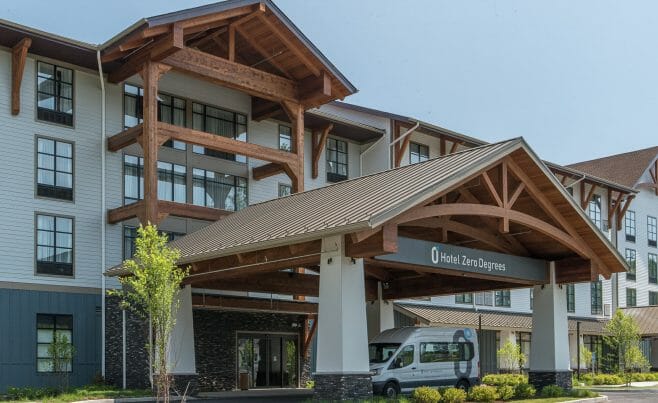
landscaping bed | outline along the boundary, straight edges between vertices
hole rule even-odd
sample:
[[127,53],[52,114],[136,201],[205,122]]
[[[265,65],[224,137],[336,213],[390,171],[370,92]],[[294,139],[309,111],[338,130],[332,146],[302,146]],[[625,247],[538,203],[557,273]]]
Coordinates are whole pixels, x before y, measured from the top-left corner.
[[0,395],[0,401],[5,402],[34,401],[53,403],[66,403],[84,400],[99,399],[110,399],[136,397],[145,397],[154,395],[151,390],[125,390],[107,386],[99,385],[91,385],[77,388],[71,388],[65,392],[61,392],[55,388],[33,388],[29,387],[21,388],[14,388],[10,387],[5,395]]

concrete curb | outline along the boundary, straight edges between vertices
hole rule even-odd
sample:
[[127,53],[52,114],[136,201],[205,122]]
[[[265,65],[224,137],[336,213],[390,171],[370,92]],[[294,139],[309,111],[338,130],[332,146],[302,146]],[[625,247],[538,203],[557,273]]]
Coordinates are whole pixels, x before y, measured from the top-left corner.
[[[72,402],[75,403],[130,403],[153,402],[157,401],[155,397],[135,397],[133,398],[127,398],[107,399],[103,399],[87,400]],[[170,401],[181,401],[183,397],[175,396],[170,397]],[[193,397],[187,397],[186,399],[187,401],[198,400],[197,398]]]
[[604,395],[601,395],[601,396],[593,398],[587,398],[575,400],[570,400],[565,403],[592,403],[605,402],[609,401],[608,397]]

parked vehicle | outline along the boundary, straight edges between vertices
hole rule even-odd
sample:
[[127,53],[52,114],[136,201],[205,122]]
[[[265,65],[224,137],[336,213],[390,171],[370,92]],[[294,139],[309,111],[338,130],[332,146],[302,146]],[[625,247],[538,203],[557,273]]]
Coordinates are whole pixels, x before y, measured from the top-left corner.
[[419,386],[452,386],[467,389],[480,382],[480,372],[479,349],[476,330],[468,328],[405,327],[386,330],[374,338],[369,345],[370,370],[372,377],[374,393],[394,397],[401,393],[407,393]]

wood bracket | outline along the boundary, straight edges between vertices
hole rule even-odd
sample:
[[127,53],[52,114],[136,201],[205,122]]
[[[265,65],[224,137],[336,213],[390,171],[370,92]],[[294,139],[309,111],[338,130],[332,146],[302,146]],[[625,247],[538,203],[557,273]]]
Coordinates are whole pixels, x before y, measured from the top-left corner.
[[312,178],[315,179],[318,177],[319,173],[318,164],[319,164],[320,156],[326,145],[326,143],[329,133],[333,128],[333,124],[328,124],[320,133],[314,129],[312,136]]
[[28,50],[32,43],[32,39],[27,37],[22,39],[12,47],[12,81],[11,104],[11,113],[15,116],[20,113],[20,91]]

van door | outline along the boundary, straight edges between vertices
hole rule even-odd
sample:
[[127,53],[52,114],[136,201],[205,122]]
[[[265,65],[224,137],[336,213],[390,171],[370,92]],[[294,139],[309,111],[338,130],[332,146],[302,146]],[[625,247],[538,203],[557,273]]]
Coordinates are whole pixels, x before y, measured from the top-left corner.
[[406,345],[400,349],[397,355],[395,356],[387,369],[387,379],[396,379],[398,382],[402,391],[406,392],[413,389],[415,384],[414,380],[415,378],[416,367],[415,350],[414,345]]

